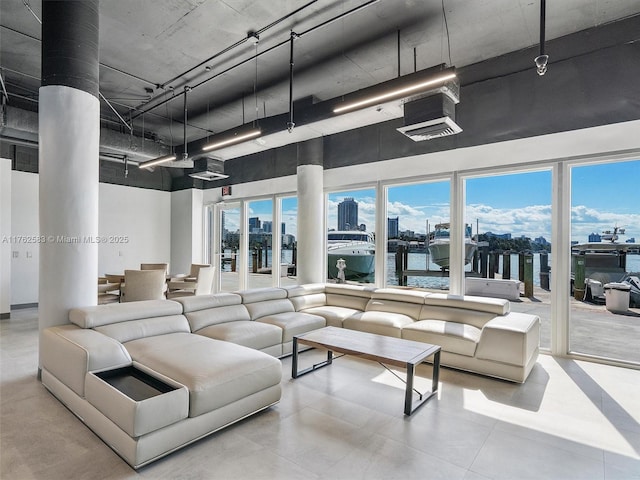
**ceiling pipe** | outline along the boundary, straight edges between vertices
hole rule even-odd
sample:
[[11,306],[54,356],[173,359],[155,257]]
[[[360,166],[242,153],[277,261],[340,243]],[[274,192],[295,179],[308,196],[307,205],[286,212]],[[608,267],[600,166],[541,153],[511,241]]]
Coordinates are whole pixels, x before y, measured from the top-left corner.
[[252,38],[258,38],[260,34],[270,29],[303,10],[317,1],[318,0],[313,0],[269,24],[255,32],[249,32],[246,37],[220,51],[207,59],[192,67],[160,85],[160,88],[164,88],[178,79],[210,62],[211,61],[229,51],[245,43]]
[[293,87],[294,69],[294,39],[296,36],[295,32],[292,30],[290,34],[290,61],[289,84],[289,120],[287,123],[287,129],[290,134],[295,126],[294,119]]
[[545,54],[545,39],[546,17],[546,0],[541,0],[540,9],[540,52],[538,56],[534,59],[536,66],[538,75],[542,76],[546,73],[549,56]]
[[[190,87],[192,90],[253,60],[289,43],[289,38],[271,47],[243,60],[212,76]],[[325,21],[302,32],[297,33],[297,37],[301,37],[336,21],[346,17],[380,1],[381,0],[369,0],[369,1],[350,10]],[[145,106],[136,107],[130,110],[137,110],[136,114],[132,116],[132,120],[145,113],[155,109],[177,98],[182,92],[175,95],[147,108],[142,108]],[[242,40],[243,44],[249,37]],[[167,95],[165,91],[161,96]],[[152,99],[145,105],[154,100]]]
[[100,97],[111,109],[124,125],[128,128],[131,133],[133,133],[133,129],[131,125],[129,125],[113,106],[104,96],[101,92],[98,92]]
[[[164,89],[169,85],[177,80],[217,58],[242,45],[248,41],[259,37],[260,34],[276,26],[287,19],[305,9],[318,0],[312,0],[306,4],[256,31],[249,32],[246,37],[223,49],[203,61],[183,72],[177,75],[161,84],[155,84],[156,88]],[[143,104],[133,109],[138,110],[148,104],[166,95],[168,91],[164,91],[159,95],[152,98]],[[149,110],[145,110],[141,113],[137,113],[133,118],[135,118],[145,112],[158,107],[171,100],[176,97],[171,98],[151,107]],[[206,69],[209,71],[210,67]]]
[[187,105],[187,94],[190,89],[190,86],[185,86],[184,89],[184,118],[183,131],[184,151],[182,154],[182,159],[186,161],[188,157],[187,142],[187,116],[188,112]]

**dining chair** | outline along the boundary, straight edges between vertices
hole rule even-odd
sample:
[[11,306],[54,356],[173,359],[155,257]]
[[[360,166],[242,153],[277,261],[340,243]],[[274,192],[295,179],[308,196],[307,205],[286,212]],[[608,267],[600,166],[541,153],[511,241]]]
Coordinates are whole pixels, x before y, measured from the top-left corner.
[[203,295],[211,293],[214,275],[214,267],[207,265],[206,266],[200,265],[195,278],[189,279],[170,281],[168,285],[167,298],[172,298],[184,296]]
[[169,275],[169,264],[167,263],[141,263],[140,266],[140,270],[163,270],[165,273],[165,275]]
[[125,270],[125,282],[121,286],[121,302],[128,302],[142,300],[165,299],[164,291],[166,287],[166,276],[163,270],[156,269],[154,270]]

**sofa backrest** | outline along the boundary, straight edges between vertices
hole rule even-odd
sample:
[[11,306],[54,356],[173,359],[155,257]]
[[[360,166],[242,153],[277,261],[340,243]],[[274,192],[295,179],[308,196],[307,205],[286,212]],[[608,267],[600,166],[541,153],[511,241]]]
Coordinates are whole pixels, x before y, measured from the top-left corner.
[[346,284],[330,284],[326,286],[326,304],[328,305],[349,308],[364,311],[368,302],[371,298],[372,293],[375,289],[374,287]]
[[92,306],[72,309],[69,313],[69,320],[74,324],[82,328],[91,328],[123,343],[132,340],[145,337],[180,332],[190,332],[189,325],[186,319],[182,314],[182,304],[169,300],[148,300],[142,301]]
[[242,303],[242,297],[234,293],[216,293],[216,294],[178,298],[175,300],[183,305],[184,310],[184,314],[188,321],[192,332],[196,332],[201,329],[211,325],[242,320],[251,320],[247,309]]
[[123,303],[116,303],[78,308],[71,309],[69,313],[69,318],[70,322],[82,328],[94,328],[106,325],[134,320],[176,315],[182,314],[182,305],[172,300],[147,300],[145,301]]
[[105,325],[93,328],[95,330],[116,340],[123,343],[143,338],[174,333],[191,333],[189,324],[185,316],[181,315],[176,315],[146,318]]
[[509,300],[497,298],[470,296],[465,296],[451,295],[439,293],[433,293],[425,297],[425,305],[446,306],[470,309],[483,312],[491,313],[495,315],[505,315],[510,312],[510,304]]
[[420,312],[419,319],[442,320],[466,324],[474,326],[481,329],[486,323],[497,316],[506,315],[510,309],[509,300],[491,298],[449,295],[446,294],[434,293],[425,298],[425,304]]
[[262,317],[275,314],[295,311],[293,304],[287,297],[287,290],[280,288],[273,287],[271,288],[258,288],[235,292],[242,297],[242,303],[248,310],[251,320],[255,320]]
[[430,294],[426,292],[410,291],[389,288],[385,289],[377,289],[372,293],[371,298],[367,304],[366,311],[378,311],[404,314],[416,320],[419,318],[422,307],[424,303],[424,298]]
[[293,305],[295,310],[298,311],[310,308],[322,306],[326,305],[325,284],[311,284],[287,286],[283,287],[287,294],[287,296]]

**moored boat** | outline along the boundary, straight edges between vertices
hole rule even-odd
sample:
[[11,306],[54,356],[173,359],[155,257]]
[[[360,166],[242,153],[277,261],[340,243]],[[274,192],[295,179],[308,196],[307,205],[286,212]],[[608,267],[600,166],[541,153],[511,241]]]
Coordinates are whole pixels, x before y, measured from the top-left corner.
[[369,232],[359,231],[329,231],[327,239],[328,265],[328,278],[337,280],[339,271],[336,265],[339,259],[344,260],[346,265],[343,271],[345,279],[353,279],[365,277],[372,274],[375,269],[375,242],[373,234]]
[[[439,266],[443,269],[448,269],[450,265],[450,223],[441,223],[435,225],[435,229],[430,235],[429,245],[428,249],[431,256],[431,261]],[[467,225],[465,229],[465,264],[470,263],[478,244],[471,238],[471,227]]]

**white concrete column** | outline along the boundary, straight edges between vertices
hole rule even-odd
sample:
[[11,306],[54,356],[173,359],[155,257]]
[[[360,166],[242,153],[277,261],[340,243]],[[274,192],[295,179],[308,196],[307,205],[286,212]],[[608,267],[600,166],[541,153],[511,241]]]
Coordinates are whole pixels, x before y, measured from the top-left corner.
[[39,326],[41,331],[47,327],[69,323],[68,312],[71,308],[97,304],[98,251],[99,145],[100,132],[99,123],[100,106],[98,97],[99,71],[99,4],[97,0],[75,1],[42,1],[42,85],[39,91],[39,231],[40,238],[39,313]]
[[449,292],[453,295],[464,295],[464,268],[465,264],[464,260],[465,244],[465,186],[464,181],[456,171],[451,177],[450,194],[450,253],[449,251],[450,260],[449,279],[450,283]]
[[297,279],[299,284],[325,282],[327,277],[326,266],[325,243],[326,230],[325,225],[323,183],[323,165],[298,165],[297,170],[298,211],[297,268]]
[[9,318],[10,314],[11,296],[11,199],[11,160],[6,158],[0,158],[0,319]]
[[40,238],[39,319],[40,330],[55,325],[68,323],[68,310],[74,307],[97,304],[98,246],[99,115],[99,100],[87,92],[66,86],[51,85],[41,87],[39,97],[39,204]]
[[204,234],[204,212],[203,191],[198,189],[187,189],[171,193],[171,247],[170,272],[174,274],[189,273],[191,263],[202,263],[204,248],[203,242]]
[[571,238],[571,183],[570,168],[567,163],[558,163],[553,166],[552,189],[552,236],[551,243],[553,247],[551,254],[551,333],[551,354],[561,356],[567,355],[569,346],[570,306]]

